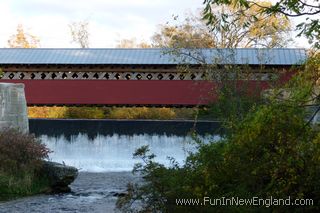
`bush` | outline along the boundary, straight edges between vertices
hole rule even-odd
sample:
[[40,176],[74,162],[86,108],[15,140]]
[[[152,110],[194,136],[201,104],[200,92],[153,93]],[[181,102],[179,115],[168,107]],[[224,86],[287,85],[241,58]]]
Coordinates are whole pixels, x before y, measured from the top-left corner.
[[[178,119],[195,119],[198,113],[198,109],[196,108],[174,108],[173,110],[175,114],[177,120]],[[209,117],[205,117],[205,119],[210,119]]]
[[80,118],[87,119],[104,119],[105,117],[104,111],[102,108],[96,107],[68,107],[66,113],[66,118],[73,118],[82,119]]
[[[153,161],[155,156],[148,154],[148,149],[144,147],[136,152],[135,156],[141,158],[144,163],[136,166],[135,171],[143,175],[145,181],[142,186],[129,186],[130,193],[125,197],[119,200],[118,205],[123,209],[130,208],[131,202],[136,200],[142,201],[144,211],[179,212],[209,212],[252,211],[256,212],[265,211],[286,211],[290,208],[292,212],[319,210],[320,193],[319,191],[320,185],[319,181],[320,177],[320,133],[313,130],[309,126],[305,126],[304,111],[300,108],[288,108],[280,104],[273,104],[269,106],[262,106],[254,113],[246,118],[241,124],[237,125],[236,133],[222,141],[208,144],[199,143],[198,151],[188,157],[185,164],[180,167],[174,163],[169,169]],[[176,206],[176,198],[190,198],[203,200],[204,197],[217,198],[232,197],[249,198],[255,197],[264,198],[272,197],[285,199],[289,196],[293,199],[313,199],[314,206],[271,206],[267,208],[263,206],[254,207],[244,206],[237,207],[227,206]]]
[[67,107],[58,107],[55,106],[51,107],[28,107],[28,117],[33,118],[66,118],[68,109]]
[[131,108],[112,108],[109,113],[108,118],[115,119],[174,119],[175,117],[175,113],[172,109],[168,108],[158,108],[138,107],[135,107]]
[[[203,143],[197,140],[198,150],[187,157],[186,162],[180,166],[173,161],[171,167],[167,168],[154,161],[154,155],[150,154],[146,146],[136,151],[135,156],[141,158],[143,164],[138,164],[133,171],[142,174],[145,181],[140,185],[129,185],[127,195],[118,199],[118,207],[125,211],[131,211],[136,201],[140,202],[141,212],[320,212],[320,137],[319,126],[311,125],[312,117],[308,118],[305,106],[313,105],[320,109],[319,100],[320,96],[314,85],[319,85],[319,54],[317,59],[311,59],[304,70],[298,73],[284,88],[289,91],[286,98],[279,98],[279,91],[274,90],[270,97],[265,98],[264,102],[256,104],[244,101],[242,105],[237,104],[242,97],[234,101],[230,99],[231,103],[225,102],[225,109],[223,101],[219,103],[222,110],[219,114],[226,115],[227,133],[220,141],[211,143]],[[201,202],[207,197],[213,199],[237,197],[242,199],[255,197],[267,199],[271,197],[281,199],[286,199],[290,197],[292,202],[296,199],[312,199],[314,205],[304,206],[287,206],[283,205],[259,206],[231,206],[191,205],[176,205],[176,199],[190,198],[197,199]]]
[[37,172],[41,167],[42,160],[48,157],[49,150],[36,138],[32,135],[27,134],[23,134],[15,130],[8,130],[0,131],[0,200],[18,196],[36,193],[40,192],[45,186],[45,181],[38,176]]
[[78,107],[57,107],[28,107],[28,116],[31,118],[36,118],[71,119],[103,119],[107,118],[114,119],[157,119],[161,120],[166,119],[192,119],[196,116],[197,110],[192,108],[193,109],[183,108],[170,108],[136,107]]
[[95,107],[70,107],[62,106],[64,107],[59,107],[53,106],[55,107],[29,107],[28,110],[28,116],[31,118],[50,118],[59,119],[63,118],[80,119],[102,119],[106,117],[105,112],[103,108]]

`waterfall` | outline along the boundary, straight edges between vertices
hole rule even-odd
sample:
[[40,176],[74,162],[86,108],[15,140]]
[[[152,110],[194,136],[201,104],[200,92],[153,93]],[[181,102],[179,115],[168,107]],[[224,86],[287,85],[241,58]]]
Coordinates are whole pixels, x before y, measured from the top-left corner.
[[[144,145],[149,145],[150,151],[156,155],[155,160],[167,166],[170,164],[167,157],[174,157],[177,162],[182,163],[187,156],[188,152],[195,150],[195,146],[192,142],[192,138],[189,136],[182,137],[182,136],[153,135],[143,134],[128,136],[130,135],[121,135],[115,134],[108,136],[99,135],[91,140],[86,134],[73,135],[70,139],[66,139],[64,136],[54,137],[44,135],[40,136],[43,142],[52,152],[49,157],[52,161],[68,164],[66,165],[74,166],[81,171],[90,172],[128,171],[131,171],[135,163],[140,162],[139,159],[133,159],[133,154],[136,149]],[[211,137],[203,137],[204,142],[205,141],[215,140]]]

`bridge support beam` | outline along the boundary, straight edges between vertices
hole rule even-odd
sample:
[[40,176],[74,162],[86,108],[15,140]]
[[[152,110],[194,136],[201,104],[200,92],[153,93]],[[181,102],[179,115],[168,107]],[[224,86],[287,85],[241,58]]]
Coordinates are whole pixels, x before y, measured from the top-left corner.
[[6,128],[14,128],[26,134],[29,130],[28,120],[27,113],[27,109],[24,89],[24,85],[22,84],[0,83],[0,130]]

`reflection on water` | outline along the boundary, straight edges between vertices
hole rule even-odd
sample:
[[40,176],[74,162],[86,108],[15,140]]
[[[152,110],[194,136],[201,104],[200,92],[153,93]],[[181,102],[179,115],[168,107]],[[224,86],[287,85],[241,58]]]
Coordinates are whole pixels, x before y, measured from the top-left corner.
[[[135,162],[140,161],[137,159],[133,159],[133,154],[136,149],[144,145],[149,145],[151,152],[155,154],[157,162],[169,165],[169,161],[166,157],[174,157],[178,163],[182,163],[185,159],[189,151],[193,151],[195,147],[190,136],[181,137],[183,136],[152,135],[143,134],[128,136],[130,135],[121,135],[115,134],[107,136],[99,135],[93,139],[89,139],[86,134],[79,134],[71,137],[69,142],[64,136],[56,137],[52,137],[45,135],[41,136],[42,141],[54,152],[50,154],[50,160],[77,167],[80,171],[93,172],[126,171],[131,171]],[[213,139],[209,137],[204,137],[203,139],[205,142]]]

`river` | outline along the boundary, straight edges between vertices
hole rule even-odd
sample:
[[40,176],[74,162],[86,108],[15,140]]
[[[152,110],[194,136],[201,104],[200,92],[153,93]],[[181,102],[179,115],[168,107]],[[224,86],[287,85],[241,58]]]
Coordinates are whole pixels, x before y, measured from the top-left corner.
[[168,157],[174,157],[178,163],[183,163],[187,155],[195,149],[192,138],[188,133],[192,129],[196,130],[204,141],[210,141],[218,139],[205,133],[209,132],[211,133],[219,130],[219,124],[214,122],[203,122],[195,123],[191,121],[127,121],[105,120],[47,120],[35,119],[30,121],[30,131],[38,136],[53,152],[50,154],[49,159],[53,161],[63,163],[78,168],[80,172],[78,177],[71,185],[71,193],[52,195],[38,195],[2,203],[0,203],[0,213],[29,213],[37,212],[41,213],[80,212],[91,212],[95,213],[116,212],[115,205],[118,195],[125,192],[126,186],[129,182],[138,182],[142,179],[132,174],[131,171],[135,163],[139,162],[139,159],[133,159],[133,152],[144,144],[150,146],[150,151],[156,155],[156,161],[169,166],[169,162]]

